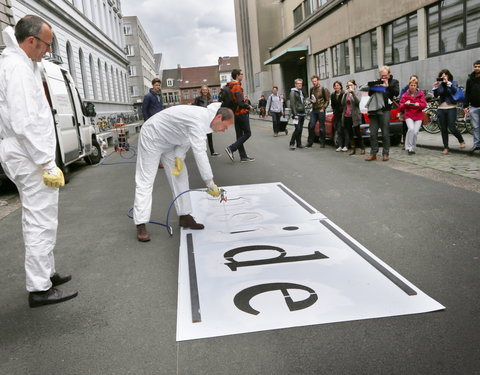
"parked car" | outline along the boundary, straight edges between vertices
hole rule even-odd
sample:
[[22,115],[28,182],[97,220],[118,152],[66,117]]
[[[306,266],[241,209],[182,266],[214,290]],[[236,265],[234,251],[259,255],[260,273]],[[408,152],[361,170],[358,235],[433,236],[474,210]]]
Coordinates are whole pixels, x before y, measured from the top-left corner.
[[[57,141],[56,160],[57,166],[63,171],[66,184],[69,177],[67,165],[79,160],[84,159],[87,164],[95,164],[99,163],[102,157],[101,149],[96,134],[95,129],[90,119],[96,115],[93,103],[89,102],[82,102],[74,82],[67,69],[63,68],[59,65],[49,61],[43,60],[41,63],[41,72],[45,94],[52,110],[53,118],[52,126],[55,127]],[[3,170],[0,164],[0,178],[6,178]]]
[[[397,118],[398,111],[397,101],[392,104],[391,116],[390,121],[390,135],[391,145],[393,146],[397,145],[401,142],[403,122]],[[363,139],[370,139],[370,132],[369,125],[370,121],[368,117],[368,112],[366,108],[366,104],[369,98],[367,93],[362,92],[362,97],[360,103],[360,109],[363,115],[363,119],[360,129]],[[334,119],[333,112],[327,112],[326,117],[326,139],[333,139],[334,131],[333,127]],[[381,129],[379,129],[379,141],[382,141]]]

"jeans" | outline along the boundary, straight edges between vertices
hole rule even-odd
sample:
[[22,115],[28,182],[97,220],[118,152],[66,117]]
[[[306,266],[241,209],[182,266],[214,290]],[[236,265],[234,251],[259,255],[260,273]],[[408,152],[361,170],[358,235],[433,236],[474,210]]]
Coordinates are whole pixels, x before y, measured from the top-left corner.
[[306,116],[298,116],[298,124],[295,125],[295,130],[293,134],[292,135],[290,142],[290,146],[294,146],[296,142],[296,146],[301,146],[301,139],[305,117]]
[[321,112],[318,110],[312,110],[310,114],[310,120],[308,128],[308,139],[307,143],[310,147],[313,144],[315,135],[314,130],[316,121],[318,120],[320,124],[320,142],[321,144],[325,144],[325,112]]
[[378,137],[378,131],[380,127],[382,131],[382,140],[383,150],[382,155],[387,156],[389,155],[390,139],[389,131],[390,121],[391,116],[390,111],[384,111],[376,114],[369,114],[370,124],[370,140],[371,146],[370,155],[375,155],[379,152]]
[[281,114],[280,112],[271,112],[272,119],[273,125],[273,130],[274,134],[277,134],[279,131],[280,120]]
[[415,151],[416,149],[416,145],[417,137],[420,127],[422,123],[422,120],[417,120],[417,121],[408,118],[404,120],[406,124],[408,129],[405,139],[405,149],[409,151]]
[[[334,118],[334,128],[335,132],[337,135],[337,142],[339,148],[348,147],[350,138],[349,134],[347,131],[345,126],[346,124],[342,124],[342,120],[341,115],[335,115]],[[345,120],[349,119],[351,124],[352,120],[350,116],[350,118],[346,117],[345,116]]]
[[251,134],[249,119],[249,113],[244,113],[246,114],[234,115],[235,123],[234,121],[236,136],[236,142],[230,145],[229,147],[232,153],[238,150],[239,154],[240,154],[240,158],[245,158],[248,156],[246,152],[243,144],[250,138]]
[[456,126],[457,112],[457,108],[440,109],[440,107],[437,111],[437,116],[440,127],[444,149],[449,149],[449,137],[448,130],[458,139],[459,143],[463,143],[464,139],[458,130]]
[[476,107],[470,106],[470,110],[469,112],[470,116],[470,120],[474,130],[473,131],[473,144],[474,148],[480,148],[480,107]]

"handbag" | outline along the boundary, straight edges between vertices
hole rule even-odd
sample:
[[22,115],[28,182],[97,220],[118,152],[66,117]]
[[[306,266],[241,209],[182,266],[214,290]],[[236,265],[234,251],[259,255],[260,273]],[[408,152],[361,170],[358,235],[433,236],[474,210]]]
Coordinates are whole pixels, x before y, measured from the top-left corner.
[[451,94],[451,96],[454,100],[454,101],[458,103],[459,102],[463,102],[465,99],[465,95],[462,88],[460,87],[458,87],[456,92],[455,94]]

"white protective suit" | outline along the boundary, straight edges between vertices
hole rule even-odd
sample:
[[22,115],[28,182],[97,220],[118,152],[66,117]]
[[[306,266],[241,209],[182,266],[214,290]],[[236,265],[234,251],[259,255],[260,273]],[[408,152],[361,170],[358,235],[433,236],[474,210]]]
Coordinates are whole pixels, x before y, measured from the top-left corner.
[[55,167],[56,140],[52,115],[44,90],[40,73],[40,65],[32,61],[18,45],[12,27],[7,27],[3,32],[3,38],[7,46],[0,57],[0,161],[6,174],[17,186],[22,204],[22,223],[25,251],[26,288],[30,292],[47,290],[52,286],[50,278],[55,272],[53,251],[56,241],[59,189],[45,186],[42,178],[43,166]]
[[[222,103],[212,103],[207,108],[190,105],[181,105],[168,108],[154,115],[143,124],[140,134],[137,153],[136,176],[135,175],[136,187],[134,209],[134,221],[136,225],[149,222],[151,213],[153,185],[160,160],[164,166],[165,173],[174,197],[189,189],[188,172],[185,163],[182,172],[176,177],[171,172],[175,167],[175,156],[184,160],[187,151],[192,148],[198,169],[202,178],[206,183],[213,178],[212,172],[206,151],[206,143],[207,133],[212,132],[210,125]],[[191,214],[191,202],[188,194],[184,194],[174,203],[178,216]]]

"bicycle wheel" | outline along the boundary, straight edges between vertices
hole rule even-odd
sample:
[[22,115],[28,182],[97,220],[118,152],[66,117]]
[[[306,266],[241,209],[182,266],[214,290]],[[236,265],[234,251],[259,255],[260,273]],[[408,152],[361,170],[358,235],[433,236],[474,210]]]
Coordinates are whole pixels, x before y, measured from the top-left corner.
[[435,134],[440,132],[439,124],[438,123],[437,114],[436,110],[432,109],[429,109],[424,112],[428,115],[428,120],[427,124],[422,124],[422,128],[427,132],[431,134]]
[[462,134],[466,133],[467,129],[465,114],[464,113],[463,108],[457,107],[457,115],[456,124],[458,131]]

